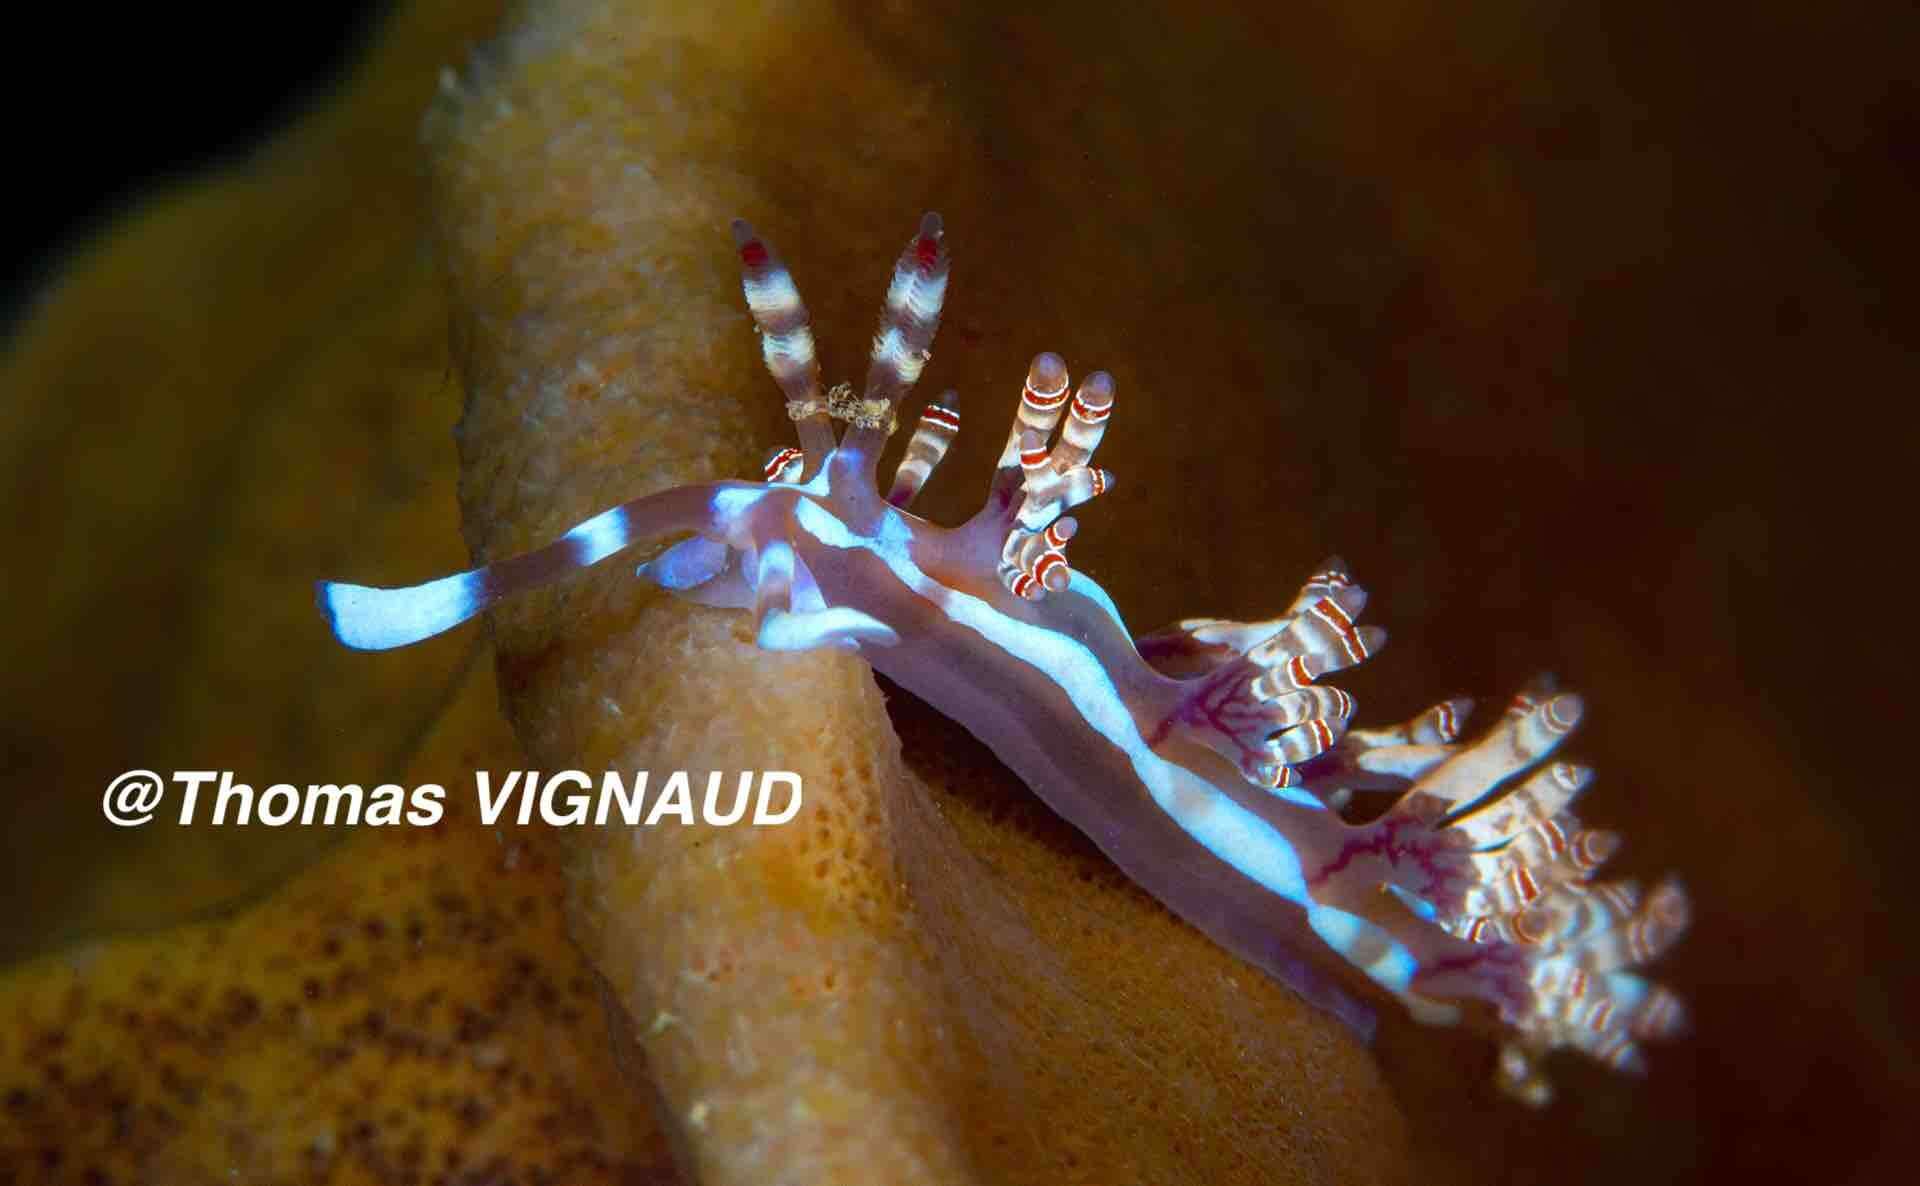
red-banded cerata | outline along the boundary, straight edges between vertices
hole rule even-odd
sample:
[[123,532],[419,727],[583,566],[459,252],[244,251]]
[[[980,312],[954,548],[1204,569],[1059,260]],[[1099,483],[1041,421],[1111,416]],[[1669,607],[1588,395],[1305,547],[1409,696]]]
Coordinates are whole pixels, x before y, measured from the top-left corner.
[[799,440],[770,454],[760,481],[724,481],[667,490],[597,513],[542,550],[403,589],[322,582],[318,599],[336,636],[350,648],[398,648],[449,629],[497,601],[665,536],[688,536],[638,568],[640,577],[696,602],[751,611],[763,649],[845,648],[961,723],[1131,877],[1220,944],[1366,1031],[1372,1015],[1342,984],[1358,972],[1427,1021],[1498,1018],[1502,1082],[1523,1099],[1545,1099],[1540,1057],[1569,1046],[1622,1070],[1641,1067],[1640,1041],[1674,1034],[1684,1022],[1678,998],[1634,972],[1673,943],[1686,925],[1687,899],[1672,881],[1643,894],[1630,883],[1593,880],[1619,838],[1583,827],[1570,808],[1592,771],[1548,757],[1583,718],[1583,700],[1543,682],[1526,690],[1475,740],[1459,739],[1470,702],[1451,699],[1398,726],[1351,729],[1352,697],[1321,680],[1378,650],[1384,633],[1355,623],[1367,597],[1337,560],[1320,566],[1281,615],[1255,623],[1193,618],[1136,639],[1105,592],[1064,558],[1078,525],[1066,512],[1112,488],[1113,475],[1091,464],[1115,401],[1112,377],[1096,370],[1072,389],[1063,359],[1047,352],[1034,358],[983,509],[957,528],[938,527],[908,510],[960,427],[959,403],[950,391],[925,406],[888,489],[876,485],[876,459],[929,355],[950,272],[941,219],[928,213],[896,262],[861,394],[845,384],[823,392],[807,311],[779,255],[743,221],[733,224],[748,305]]

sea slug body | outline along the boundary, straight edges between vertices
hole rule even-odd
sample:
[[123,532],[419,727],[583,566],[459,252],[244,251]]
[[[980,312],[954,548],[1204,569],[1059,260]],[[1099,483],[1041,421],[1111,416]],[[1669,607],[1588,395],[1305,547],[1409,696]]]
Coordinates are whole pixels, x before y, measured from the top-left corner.
[[[1337,559],[1319,566],[1280,616],[1250,624],[1197,618],[1136,639],[1105,592],[1065,559],[1079,523],[1066,513],[1114,488],[1114,476],[1092,464],[1116,399],[1111,376],[1094,371],[1075,388],[1057,354],[1035,357],[983,507],[963,525],[942,529],[909,510],[961,427],[960,403],[951,391],[926,404],[886,492],[875,481],[878,456],[927,360],[946,294],[949,261],[941,219],[928,213],[896,261],[860,396],[845,384],[823,392],[808,313],[779,255],[743,221],[733,225],[747,302],[800,442],[770,454],[759,481],[718,482],[667,490],[601,512],[534,552],[404,589],[322,582],[318,600],[339,640],[360,650],[399,647],[447,630],[498,601],[666,535],[688,536],[638,568],[639,576],[694,602],[751,611],[763,649],[845,648],[961,723],[1132,878],[1216,941],[1364,1030],[1371,1015],[1347,989],[1356,972],[1430,1022],[1454,1021],[1464,1004],[1502,1029],[1502,1084],[1529,1103],[1548,1097],[1538,1063],[1548,1050],[1569,1046],[1622,1070],[1641,1068],[1640,1041],[1674,1035],[1685,1023],[1678,999],[1634,972],[1675,942],[1688,921],[1685,894],[1671,881],[1649,892],[1593,879],[1619,838],[1583,827],[1570,809],[1592,772],[1549,757],[1584,715],[1582,699],[1538,681],[1477,740],[1459,739],[1470,702],[1449,700],[1396,727],[1352,729],[1353,698],[1321,680],[1377,652],[1385,634],[1356,622],[1368,598]],[[1345,813],[1369,804],[1363,823]]]

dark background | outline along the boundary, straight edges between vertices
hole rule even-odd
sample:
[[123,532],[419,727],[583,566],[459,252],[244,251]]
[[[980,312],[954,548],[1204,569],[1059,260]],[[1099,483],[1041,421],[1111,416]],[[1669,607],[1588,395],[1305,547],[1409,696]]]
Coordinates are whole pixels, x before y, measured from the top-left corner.
[[186,5],[26,6],[8,17],[9,52],[0,71],[0,111],[9,112],[13,180],[6,184],[0,248],[0,325],[12,324],[72,246],[109,227],[116,214],[168,182],[187,178],[204,168],[242,158],[313,103],[347,71],[391,5],[363,2],[275,6],[236,22],[230,8]]

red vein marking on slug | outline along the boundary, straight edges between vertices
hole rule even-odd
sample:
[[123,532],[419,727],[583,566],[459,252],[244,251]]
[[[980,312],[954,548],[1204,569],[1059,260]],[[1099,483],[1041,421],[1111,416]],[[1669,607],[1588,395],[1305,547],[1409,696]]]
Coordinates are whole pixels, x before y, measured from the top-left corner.
[[1442,868],[1427,856],[1427,850],[1417,844],[1396,842],[1401,833],[1409,828],[1431,833],[1431,828],[1423,822],[1401,817],[1383,819],[1361,836],[1347,840],[1333,860],[1323,865],[1307,879],[1309,886],[1319,886],[1345,870],[1357,859],[1370,856],[1382,858],[1391,866],[1399,867],[1403,856],[1435,882],[1442,880]]

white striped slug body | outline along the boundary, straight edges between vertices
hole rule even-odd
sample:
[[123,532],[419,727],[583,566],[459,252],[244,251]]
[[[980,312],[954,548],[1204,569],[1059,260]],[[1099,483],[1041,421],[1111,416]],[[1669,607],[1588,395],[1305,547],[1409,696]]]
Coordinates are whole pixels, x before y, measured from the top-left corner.
[[[1678,999],[1633,971],[1675,941],[1686,923],[1686,898],[1670,881],[1643,896],[1629,884],[1591,880],[1618,838],[1582,827],[1569,808],[1591,772],[1547,757],[1583,715],[1580,698],[1536,685],[1477,741],[1457,740],[1468,701],[1446,701],[1398,727],[1349,730],[1352,698],[1319,679],[1368,657],[1385,636],[1355,622],[1367,598],[1336,560],[1321,566],[1281,616],[1252,624],[1196,618],[1136,640],[1103,590],[1064,559],[1078,523],[1064,513],[1113,487],[1112,475],[1090,465],[1115,399],[1112,378],[1096,371],[1071,391],[1065,363],[1051,352],[1035,357],[984,507],[959,528],[939,528],[907,510],[960,427],[953,392],[927,404],[886,495],[875,485],[877,456],[926,360],[944,299],[949,265],[940,218],[928,213],[895,264],[862,396],[843,385],[823,394],[807,311],[778,255],[743,222],[734,225],[748,303],[800,440],[771,454],[761,481],[716,482],[649,495],[591,517],[545,549],[405,589],[322,583],[318,599],[338,639],[360,650],[398,647],[447,630],[500,599],[663,536],[692,533],[637,571],[684,598],[753,612],[763,649],[846,648],[961,723],[1140,884],[1219,943],[1366,1032],[1372,1015],[1348,989],[1356,971],[1431,1022],[1454,1020],[1464,1003],[1502,1028],[1502,1081],[1525,1100],[1547,1098],[1538,1063],[1545,1051],[1568,1045],[1624,1070],[1641,1066],[1640,1040],[1674,1034],[1683,1024]],[[1342,810],[1383,792],[1390,804],[1356,824]]]

